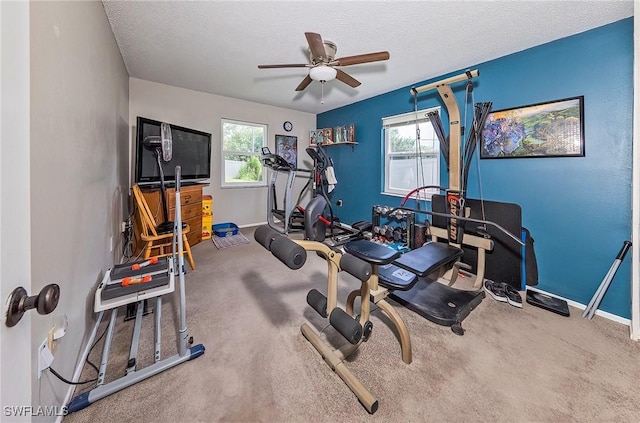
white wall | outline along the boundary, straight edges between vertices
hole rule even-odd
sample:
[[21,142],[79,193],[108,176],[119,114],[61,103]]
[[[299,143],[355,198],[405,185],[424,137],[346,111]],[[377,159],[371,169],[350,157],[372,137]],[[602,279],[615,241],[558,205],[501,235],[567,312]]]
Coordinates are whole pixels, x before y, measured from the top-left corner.
[[[275,153],[275,134],[285,134],[298,137],[298,167],[310,168],[311,160],[304,150],[308,145],[309,130],[315,129],[316,116],[312,114],[184,89],[134,78],[130,78],[129,90],[130,94],[129,119],[132,127],[130,131],[132,147],[130,151],[135,151],[135,130],[136,118],[140,116],[210,133],[212,134],[212,177],[209,185],[204,188],[204,194],[213,195],[214,223],[231,222],[244,226],[267,222],[267,188],[221,188],[222,161],[221,154],[221,118],[265,124],[268,125],[268,141],[271,151]],[[301,177],[293,190],[294,202],[305,181]],[[292,121],[293,130],[288,134],[282,129],[283,121]],[[283,190],[278,190],[278,202],[283,198]],[[286,175],[282,175],[278,181],[286,180]]]
[[[49,316],[33,316],[31,340],[34,351],[46,336],[55,317],[66,314],[69,324],[67,335],[59,342],[52,367],[67,378],[72,378],[83,344],[83,338],[93,319],[93,293],[105,270],[119,260],[119,250],[110,251],[110,237],[117,237],[122,213],[122,191],[126,192],[128,184],[128,76],[101,2],[30,2],[31,71],[31,199],[32,291],[37,293],[45,284],[58,283],[61,289],[60,301],[57,309]],[[32,405],[62,405],[70,388],[47,373],[39,382],[33,365]]]

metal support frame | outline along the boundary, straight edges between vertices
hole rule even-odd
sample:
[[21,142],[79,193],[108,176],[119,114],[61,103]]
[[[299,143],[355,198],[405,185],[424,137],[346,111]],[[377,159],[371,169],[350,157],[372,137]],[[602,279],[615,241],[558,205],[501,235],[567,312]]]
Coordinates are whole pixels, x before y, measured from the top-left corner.
[[[180,299],[178,339],[178,353],[165,359],[160,360],[161,328],[161,297],[167,290],[150,290],[145,294],[143,287],[141,293],[129,293],[112,302],[103,302],[101,297],[102,289],[110,279],[111,268],[106,274],[95,294],[95,311],[99,313],[96,327],[101,323],[104,309],[111,309],[111,314],[104,345],[99,371],[97,386],[91,390],[74,397],[67,407],[69,413],[80,410],[103,398],[182,363],[198,357],[204,353],[205,349],[202,344],[190,347],[187,333],[186,316],[186,302],[184,272],[184,262],[181,209],[177,207],[174,225],[173,257],[168,262],[168,270],[170,281],[168,286],[173,287],[176,270],[179,276],[179,295]],[[105,384],[106,371],[118,313],[118,307],[138,302],[129,356],[129,363],[124,376]],[[143,300],[156,297],[155,315],[154,364],[141,369],[137,369],[136,359],[143,315]],[[176,170],[176,204],[180,204],[180,166]]]
[[411,94],[415,96],[420,93],[436,89],[444,103],[449,117],[449,188],[447,194],[447,200],[450,206],[451,216],[448,223],[449,229],[449,243],[457,247],[461,247],[461,233],[457,232],[461,229],[457,218],[461,213],[461,208],[464,204],[464,199],[465,193],[461,191],[461,179],[462,175],[461,168],[461,127],[459,107],[454,94],[449,84],[472,79],[480,74],[478,70],[474,70],[419,87],[411,89]]
[[[292,203],[292,193],[295,182],[299,172],[307,173],[311,175],[312,171],[304,169],[300,169],[292,167],[287,168],[279,167],[271,167],[272,171],[268,190],[267,209],[267,220],[269,227],[283,234],[287,234],[292,229],[291,224],[291,217],[297,205]],[[279,172],[287,172],[287,179],[284,196],[284,218],[281,226],[277,223],[274,215],[274,211],[278,210],[276,202],[276,185]],[[308,184],[302,190],[298,198],[300,199],[308,187]]]
[[[351,292],[348,297],[345,310],[349,315],[354,316],[354,299],[358,297],[369,299],[360,302],[359,324],[363,325],[370,320],[371,302],[377,305],[389,318],[398,332],[402,359],[405,363],[410,364],[412,360],[411,345],[409,333],[404,321],[394,308],[385,300],[386,294],[384,289],[379,288],[377,266],[372,264],[372,273],[368,280],[362,282],[360,288]],[[345,365],[344,361],[364,342],[363,338],[355,345],[347,343],[342,347],[335,349],[330,348],[309,325],[305,323],[301,327],[302,334],[316,349],[330,368],[335,371],[356,396],[361,403],[369,413],[375,413],[378,407],[378,402],[374,395],[355,377]],[[320,253],[326,260],[328,264],[327,291],[327,316],[337,306],[338,274],[341,270],[339,264],[343,254],[332,249],[325,244],[316,241],[300,240],[294,240],[306,250]]]

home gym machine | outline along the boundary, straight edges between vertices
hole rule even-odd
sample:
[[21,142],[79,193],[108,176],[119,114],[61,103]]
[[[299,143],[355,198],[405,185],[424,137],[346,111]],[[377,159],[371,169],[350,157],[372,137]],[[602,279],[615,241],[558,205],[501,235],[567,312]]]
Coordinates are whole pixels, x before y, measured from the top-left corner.
[[401,255],[398,252],[381,245],[366,240],[352,241],[344,245],[361,242],[367,243],[370,248],[364,256],[360,257],[329,246],[325,243],[315,241],[318,217],[323,211],[326,205],[324,198],[319,196],[311,201],[305,212],[305,240],[292,240],[265,225],[257,228],[254,235],[255,239],[288,267],[295,270],[300,268],[305,264],[308,252],[315,252],[327,261],[327,284],[326,295],[315,289],[308,292],[307,303],[324,318],[329,318],[329,324],[349,342],[334,350],[322,340],[319,334],[306,323],[300,327],[303,335],[321,355],[330,368],[336,372],[352,391],[369,413],[375,413],[378,408],[378,399],[347,369],[345,361],[372,335],[373,325],[370,319],[371,308],[370,301],[361,301],[359,314],[354,317],[353,301],[346,309],[339,308],[337,303],[338,285],[338,272],[345,271],[362,282],[360,288],[350,294],[350,298],[370,298],[388,317],[398,333],[402,359],[405,363],[410,364],[412,360],[411,345],[408,329],[399,314],[385,299],[384,290],[378,287],[376,268],[378,264],[388,263]]
[[[473,126],[463,155],[461,145],[462,128],[458,105],[450,85],[458,82],[467,81],[467,91],[472,89],[471,79],[479,75],[475,70],[410,90],[415,99],[418,93],[436,89],[446,106],[450,123],[449,142],[443,150],[449,172],[449,188],[444,190],[442,210],[434,202],[433,211],[424,211],[405,208],[374,207],[374,215],[402,219],[411,219],[408,226],[410,230],[408,237],[413,244],[412,249],[393,262],[379,268],[379,279],[389,286],[397,285],[396,280],[408,271],[418,276],[419,281],[408,289],[395,289],[390,298],[435,323],[451,327],[452,331],[459,335],[465,334],[461,323],[482,300],[486,296],[482,287],[484,281],[486,253],[493,249],[494,243],[486,230],[475,234],[465,233],[465,223],[477,223],[483,228],[494,227],[518,244],[524,245],[520,239],[497,224],[486,220],[469,217],[465,204],[465,194],[469,164],[475,149],[475,142],[480,136],[483,123],[490,108],[490,102],[477,105]],[[424,213],[445,222],[442,226],[418,227],[414,225],[416,213]],[[472,267],[460,261],[464,253],[463,247],[476,251],[476,260],[473,266],[474,274],[467,272]],[[461,273],[466,276],[467,287],[455,286]],[[443,130],[434,124],[442,145],[444,137]],[[431,241],[420,246],[421,240],[431,235]],[[434,196],[431,201],[435,201],[439,196]]]
[[[93,344],[100,324],[106,311],[110,311],[110,319],[107,327],[96,388],[75,396],[68,405],[67,410],[71,413],[82,409],[103,398],[173,367],[203,355],[206,348],[201,344],[192,347],[193,338],[188,336],[186,318],[186,300],[181,208],[177,206],[175,213],[173,245],[173,256],[118,265],[107,271],[94,295],[94,310],[98,315],[88,344]],[[134,304],[137,306],[129,356],[124,376],[109,382],[105,383],[107,367],[118,314],[118,308]],[[177,271],[179,280],[178,289],[178,320],[176,330],[178,353],[161,360],[161,325],[162,297],[175,291],[175,275]],[[155,298],[154,364],[138,369],[137,356],[143,316],[144,302]],[[176,178],[175,194],[176,204],[180,204],[180,181],[181,169],[178,165],[175,172]]]
[[[292,240],[266,226],[257,227],[254,236],[255,240],[291,269],[298,270],[305,264],[308,252],[315,252],[328,263],[326,295],[313,288],[307,295],[307,303],[321,316],[329,319],[329,324],[349,342],[335,349],[323,342],[319,335],[307,324],[301,325],[301,332],[320,354],[331,369],[336,372],[356,396],[369,413],[375,413],[378,407],[378,399],[347,369],[345,361],[372,335],[373,325],[370,319],[372,303],[386,315],[397,333],[403,362],[409,365],[412,361],[411,339],[405,323],[397,312],[385,298],[395,292],[410,291],[422,277],[432,275],[458,260],[462,254],[462,250],[446,243],[432,242],[405,254],[381,244],[365,239],[350,241],[338,249],[317,241],[318,217],[326,206],[324,198],[319,196],[312,200],[305,212],[305,240]],[[342,270],[360,280],[362,286],[348,294],[344,309],[337,307],[338,275]],[[358,297],[369,300],[360,301],[360,308],[356,314],[355,301]],[[467,221],[478,221],[474,219],[461,218]],[[467,235],[464,241],[471,243]],[[393,269],[384,273],[383,269]]]
[[[279,155],[271,153],[268,147],[262,147],[261,163],[272,170],[267,201],[267,221],[269,226],[273,229],[281,233],[286,234],[292,230],[299,230],[303,229],[303,215],[296,207],[299,202],[310,185],[311,180],[310,178],[301,191],[297,200],[296,204],[292,203],[292,192],[294,184],[299,173],[305,173],[311,176],[312,171],[299,168]],[[282,173],[287,174],[287,179],[284,191],[284,202],[282,210],[277,208],[277,203],[276,188],[278,177]],[[281,223],[276,223],[277,218]]]
[[[417,88],[412,88],[411,93],[416,100],[417,94],[436,89],[444,103],[447,110],[450,124],[448,145],[443,150],[449,172],[449,187],[446,191],[447,214],[446,229],[430,227],[428,231],[432,239],[424,245],[405,254],[393,263],[380,270],[380,278],[385,281],[392,280],[399,271],[409,268],[414,269],[420,280],[412,289],[394,292],[391,296],[394,300],[431,321],[438,324],[450,326],[453,332],[459,335],[464,334],[461,323],[485,296],[482,286],[484,278],[484,264],[485,252],[494,248],[491,240],[464,233],[464,203],[466,176],[463,178],[461,140],[462,129],[460,113],[456,99],[450,85],[462,81],[466,81],[468,90],[472,88],[471,79],[478,76],[478,71],[474,70]],[[478,249],[478,259],[474,283],[470,289],[459,289],[452,287],[457,281],[461,266],[460,259],[463,254],[462,245]],[[437,273],[426,273],[424,263],[432,261],[431,257],[440,259],[440,265],[437,269]],[[383,214],[392,216],[408,212],[400,209],[386,209]],[[440,125],[433,124],[436,131],[443,135]],[[475,149],[471,150],[467,162]],[[437,242],[439,238],[448,242]],[[439,137],[442,145],[444,137]]]

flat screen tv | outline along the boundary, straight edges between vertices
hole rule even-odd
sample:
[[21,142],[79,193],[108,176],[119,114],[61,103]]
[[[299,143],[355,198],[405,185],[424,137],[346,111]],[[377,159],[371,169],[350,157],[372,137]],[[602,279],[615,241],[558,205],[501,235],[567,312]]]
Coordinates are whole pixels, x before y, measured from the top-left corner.
[[[170,124],[172,137],[172,159],[168,162],[161,161],[165,182],[171,184],[175,182],[175,169],[177,165],[181,166],[181,183],[191,183],[206,182],[211,176],[211,134]],[[161,180],[155,152],[144,147],[143,140],[149,136],[160,136],[160,130],[162,122],[142,117],[137,117],[135,177],[135,183],[142,185],[159,185]]]

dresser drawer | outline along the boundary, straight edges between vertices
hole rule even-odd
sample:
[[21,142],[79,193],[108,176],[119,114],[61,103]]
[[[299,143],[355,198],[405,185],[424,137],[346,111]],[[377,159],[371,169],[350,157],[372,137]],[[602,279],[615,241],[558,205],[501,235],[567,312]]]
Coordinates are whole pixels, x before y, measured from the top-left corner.
[[201,242],[201,232],[197,230],[191,229],[189,233],[187,234],[187,238],[189,243],[192,247],[197,244]]
[[[194,204],[189,204],[185,205],[181,208],[182,214],[182,221],[186,221],[191,218],[201,216],[202,207],[200,203],[196,203]],[[170,220],[175,220],[175,208],[171,208],[169,211],[170,216]]]
[[[180,198],[182,205],[195,204],[200,204],[202,201],[202,187],[195,185],[193,186],[181,187]],[[173,188],[167,191],[167,198],[169,206],[175,206],[175,190]]]
[[187,234],[187,238],[191,246],[195,245],[201,241],[201,235],[202,220],[201,216],[198,216],[187,219],[182,220],[190,226],[190,232]]

